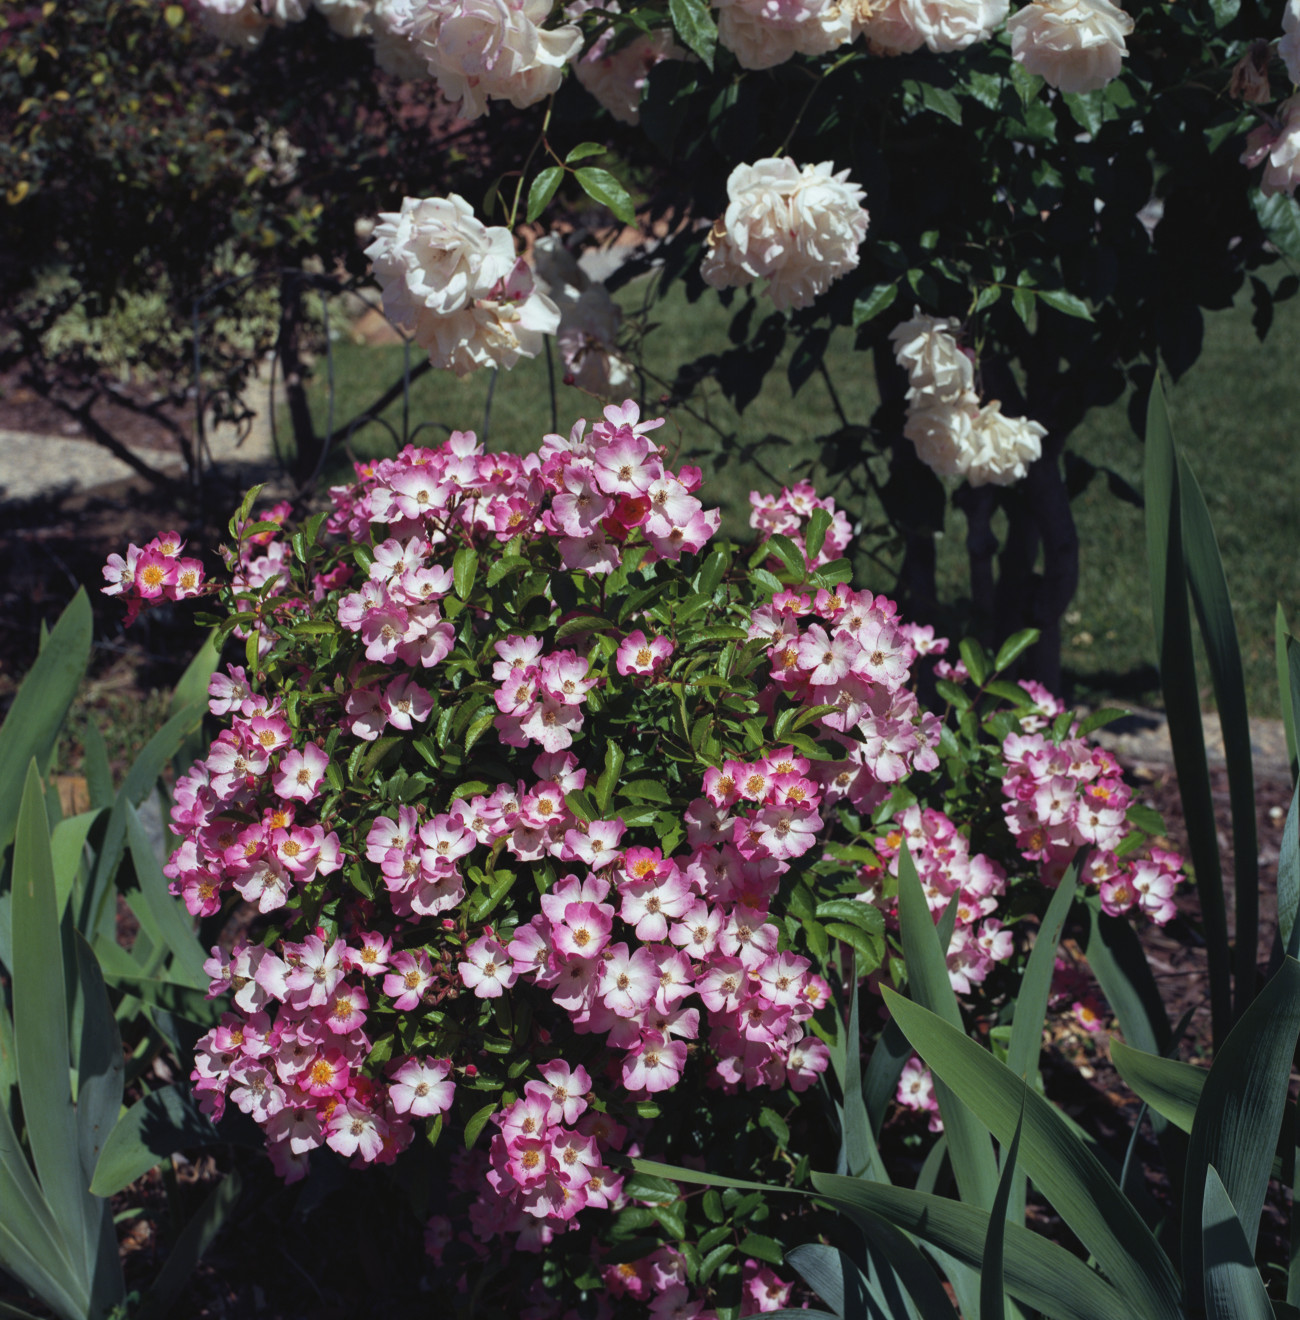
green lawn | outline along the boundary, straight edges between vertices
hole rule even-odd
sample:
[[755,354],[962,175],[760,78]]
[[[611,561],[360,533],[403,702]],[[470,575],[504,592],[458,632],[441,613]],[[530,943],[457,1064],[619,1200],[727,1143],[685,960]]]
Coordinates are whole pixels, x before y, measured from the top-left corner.
[[[1261,346],[1253,335],[1248,304],[1207,317],[1203,357],[1172,391],[1171,406],[1177,439],[1198,474],[1219,536],[1241,637],[1251,709],[1262,716],[1278,714],[1271,647],[1275,603],[1300,619],[1300,567],[1296,556],[1300,449],[1290,438],[1291,421],[1300,411],[1300,376],[1293,359],[1300,336],[1300,299],[1279,305],[1270,338]],[[1112,496],[1099,476],[1073,505],[1081,539],[1080,589],[1066,620],[1065,663],[1080,697],[1157,701],[1143,670],[1153,664],[1141,510]],[[797,479],[818,453],[811,440],[837,426],[827,384],[815,374],[794,397],[786,376],[788,349],[741,417],[712,385],[690,412],[678,408],[659,436],[705,468],[710,489],[724,510],[724,530],[743,535],[748,516],[747,493]],[[654,310],[658,325],[645,339],[647,371],[670,380],[681,363],[730,347],[727,331],[731,313],[712,298],[688,305],[678,289]],[[500,375],[491,400],[489,447],[528,449],[552,426],[546,362],[539,358]],[[482,373],[460,382],[446,372],[431,372],[412,384],[409,424],[434,423],[412,438],[434,444],[451,429],[474,429],[482,436],[491,377]],[[403,349],[335,344],[336,420],[344,424],[402,374]],[[1078,453],[1141,487],[1142,451],[1122,402],[1092,413],[1071,442]],[[850,331],[838,331],[825,357],[848,420],[866,422],[877,401],[868,359],[853,352]],[[967,589],[963,516],[952,510],[939,548],[940,582],[946,597],[960,601]],[[345,448],[364,458],[394,452],[393,436],[373,423],[341,443],[330,472],[338,480],[347,476]],[[599,404],[579,391],[557,383],[559,428],[598,414]],[[749,459],[733,453],[720,459],[719,431],[758,451]],[[325,425],[325,389],[319,380],[313,393],[318,425]],[[384,416],[400,434],[403,416],[399,401]],[[653,413],[661,387],[649,380],[646,411]],[[635,309],[640,294],[624,292],[624,308]],[[827,490],[825,474],[813,471],[813,481]]]

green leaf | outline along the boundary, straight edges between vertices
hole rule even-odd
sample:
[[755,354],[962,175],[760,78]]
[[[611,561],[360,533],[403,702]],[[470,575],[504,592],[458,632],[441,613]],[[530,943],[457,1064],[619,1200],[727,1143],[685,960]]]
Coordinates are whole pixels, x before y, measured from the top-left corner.
[[173,1243],[162,1268],[144,1297],[142,1304],[145,1315],[163,1316],[174,1306],[198,1262],[215,1239],[238,1202],[242,1189],[242,1184],[238,1171],[232,1171],[217,1183]]
[[832,515],[823,508],[819,507],[813,510],[808,527],[805,533],[805,544],[808,559],[815,560],[819,554],[824,543],[826,534],[832,524]]
[[1126,1083],[1140,1099],[1182,1131],[1191,1133],[1198,1103],[1209,1071],[1184,1062],[1136,1049],[1113,1037],[1110,1042],[1112,1062]]
[[989,1226],[985,1241],[980,1281],[980,1320],[1005,1320],[1006,1313],[1004,1290],[1004,1248],[1007,1225],[1007,1213],[1015,1178],[1015,1171],[1023,1125],[1023,1110],[1017,1122],[1011,1145],[1004,1152],[1003,1165],[995,1199],[990,1213]]
[[1183,552],[1189,585],[1210,669],[1221,725],[1228,778],[1233,835],[1236,955],[1234,1013],[1239,1017],[1254,996],[1259,924],[1259,882],[1252,752],[1242,659],[1222,562],[1207,507],[1193,472],[1181,455],[1178,460],[1178,490],[1180,496]]
[[1035,290],[1024,286],[1018,286],[1012,290],[1012,304],[1015,311],[1026,327],[1030,326],[1034,305]]
[[491,1115],[497,1110],[497,1102],[491,1102],[474,1113],[466,1123],[464,1137],[466,1149],[473,1147]]
[[1106,707],[1093,712],[1080,721],[1078,736],[1085,737],[1095,731],[1131,714],[1128,709]]
[[1223,28],[1235,18],[1240,10],[1241,0],[1210,0],[1210,6],[1217,28]]
[[1038,629],[1027,628],[1013,634],[999,647],[994,664],[994,672],[1002,672],[1040,639],[1041,634]]
[[173,978],[193,988],[206,991],[211,979],[203,968],[208,956],[198,941],[188,913],[170,893],[160,865],[134,808],[128,803],[125,808],[127,824],[127,836],[133,867],[139,886],[140,901],[131,904],[133,911],[156,944],[165,946],[172,955],[171,973]]
[[79,1154],[85,1186],[89,1187],[108,1136],[118,1121],[124,1088],[124,1063],[121,1038],[98,962],[81,934],[73,931],[82,1011],[80,1038],[76,1041],[78,1086],[76,1108]]
[[14,1038],[18,1080],[29,1146],[44,1198],[67,1239],[71,1275],[79,1287],[88,1287],[98,1220],[86,1195],[79,1162],[77,1123],[69,1081],[70,1049],[64,963],[44,795],[35,757],[30,759],[15,825],[12,882],[13,953],[11,966]]
[[1015,1131],[1017,1111],[1023,1106],[1021,1160],[1030,1178],[1092,1255],[1110,1281],[1144,1320],[1181,1320],[1180,1285],[1171,1263],[1143,1220],[1085,1144],[1058,1111],[956,1027],[887,989],[882,989],[887,1006],[923,1060],[1001,1142],[1009,1145]]
[[624,755],[619,745],[611,739],[606,744],[604,768],[596,786],[596,803],[602,819],[608,816],[613,800],[614,790],[624,765]]
[[1132,1045],[1151,1054],[1163,1054],[1169,1051],[1173,1039],[1167,1014],[1144,951],[1127,919],[1105,915],[1094,896],[1088,903],[1091,922],[1086,949],[1087,960],[1105,995],[1115,1012],[1125,1036]]
[[838,922],[825,923],[825,931],[829,937],[850,945],[855,950],[861,975],[868,975],[880,966],[884,952],[883,943],[878,937],[874,939],[864,931],[861,926]]
[[629,1199],[655,1204],[671,1204],[680,1200],[682,1195],[676,1183],[664,1177],[643,1173],[634,1173],[625,1179],[624,1190]]
[[897,281],[877,285],[855,301],[852,313],[852,324],[855,329],[874,319],[895,302],[898,292]]
[[565,158],[565,164],[571,164],[588,157],[604,154],[610,148],[597,142],[587,141],[576,146],[568,152]]
[[799,581],[803,581],[807,574],[807,567],[805,557],[796,544],[789,538],[780,534],[774,534],[763,544],[766,549],[777,556],[787,571]]
[[1281,842],[1277,870],[1277,899],[1279,926],[1286,953],[1293,958],[1300,956],[1300,867],[1300,786],[1294,792],[1287,815]]
[[33,757],[42,778],[48,772],[57,737],[88,663],[91,645],[92,622],[90,606],[85,591],[80,589],[62,613],[40,654],[20,685],[0,729],[0,853],[13,839],[25,775]]
[[1036,291],[1039,300],[1058,311],[1069,316],[1089,321],[1093,319],[1091,312],[1084,300],[1065,291],[1040,289]]
[[1217,1169],[1233,1203],[1252,1253],[1254,1247],[1286,1101],[1292,1059],[1300,1029],[1300,962],[1288,957],[1239,1020],[1216,1055],[1197,1108],[1187,1154],[1183,1210],[1183,1268],[1190,1303],[1199,1304],[1202,1279],[1201,1250],[1202,1197],[1210,1165]]
[[619,787],[621,795],[633,800],[642,800],[667,805],[671,804],[671,800],[661,781],[652,779],[639,779],[626,782]]
[[1275,655],[1278,683],[1278,693],[1286,739],[1288,757],[1293,783],[1298,782],[1297,749],[1293,690],[1300,675],[1293,668],[1290,657],[1290,637],[1288,624],[1282,606],[1278,603],[1275,613]]
[[57,907],[60,919],[66,906],[78,873],[83,863],[86,840],[91,829],[104,813],[100,810],[93,810],[60,821],[54,828],[51,837],[51,852],[55,875]]
[[[908,977],[908,992],[915,1003],[936,1014],[957,1033],[962,1033],[961,1013],[949,977],[945,954],[907,844],[899,855],[898,919]],[[935,1091],[948,1140],[954,1173],[963,1200],[984,1209],[992,1205],[997,1190],[998,1172],[986,1129],[943,1077],[935,1076]],[[898,1025],[911,1040],[904,1021]],[[972,1046],[987,1058],[992,1059],[979,1046]],[[1009,1134],[1000,1140],[1009,1142]]]
[[[1231,1022],[1230,956],[1225,902],[1217,842],[1214,811],[1203,736],[1183,558],[1178,465],[1159,379],[1153,381],[1146,422],[1144,491],[1148,561],[1159,666],[1174,760],[1204,923],[1209,974],[1213,1036],[1216,1045],[1221,1044]],[[1199,1215],[1191,1227],[1199,1236]]]
[[[1004,1245],[1004,1279],[1006,1290],[1019,1300],[1057,1320],[1137,1320],[1133,1303],[1067,1250],[1018,1225],[1008,1223]],[[822,1197],[854,1216],[862,1210],[885,1219],[972,1269],[982,1268],[990,1214],[965,1203],[899,1187],[815,1172],[811,1178],[814,1187]]]
[[821,920],[840,920],[859,926],[864,930],[879,934],[884,932],[884,918],[880,911],[870,904],[851,899],[833,899],[820,902],[815,907],[815,916]]
[[[169,707],[169,717],[174,717],[195,706],[202,712],[206,711],[209,698],[208,685],[220,659],[221,647],[215,630],[211,630],[201,647],[190,662],[176,686]],[[185,769],[203,754],[204,747],[200,721],[188,732],[175,753],[178,772]]]
[[1267,1290],[1253,1259],[1253,1251],[1230,1197],[1212,1164],[1207,1170],[1202,1203],[1202,1219],[1199,1227],[1204,1261],[1204,1298],[1207,1320],[1274,1320],[1274,1311]]
[[706,0],[670,0],[669,11],[675,30],[685,46],[699,57],[709,71],[713,71],[718,32],[716,24]]
[[778,1243],[769,1237],[757,1234],[747,1234],[739,1246],[739,1253],[743,1256],[753,1257],[774,1265],[783,1264],[784,1252]]
[[[587,195],[597,202],[605,206],[624,224],[635,227],[637,223],[636,216],[629,194],[620,181],[608,171],[597,167],[581,167],[574,172],[574,177]],[[693,5],[696,0],[688,0]]]
[[455,594],[462,600],[468,600],[472,590],[478,567],[478,553],[471,548],[463,548],[457,551],[453,559],[453,578]]
[[982,646],[975,639],[965,638],[959,642],[959,650],[971,678],[977,686],[982,686],[992,674],[992,664]]
[[97,1196],[112,1197],[177,1151],[188,1151],[220,1143],[222,1139],[214,1125],[202,1113],[189,1092],[173,1085],[152,1092],[131,1106],[108,1134],[89,1188]]
[[962,123],[962,112],[960,103],[952,92],[937,86],[929,81],[921,82],[922,101],[927,108],[942,115],[958,125]]

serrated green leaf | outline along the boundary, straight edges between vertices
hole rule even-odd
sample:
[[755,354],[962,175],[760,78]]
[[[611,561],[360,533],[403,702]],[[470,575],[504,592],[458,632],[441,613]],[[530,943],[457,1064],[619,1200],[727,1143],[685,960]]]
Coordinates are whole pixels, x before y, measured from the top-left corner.
[[562,180],[564,171],[560,165],[546,167],[534,178],[529,190],[525,217],[527,223],[534,223],[545,210],[555,195]]
[[[624,224],[635,227],[637,223],[635,211],[628,192],[621,182],[608,171],[597,167],[581,167],[574,172],[574,177],[587,195],[597,202],[605,206]],[[687,0],[694,5],[696,0]],[[683,0],[675,0],[677,4]]]
[[683,44],[701,59],[709,71],[713,71],[718,32],[716,24],[706,0],[670,0],[669,11],[675,29]]

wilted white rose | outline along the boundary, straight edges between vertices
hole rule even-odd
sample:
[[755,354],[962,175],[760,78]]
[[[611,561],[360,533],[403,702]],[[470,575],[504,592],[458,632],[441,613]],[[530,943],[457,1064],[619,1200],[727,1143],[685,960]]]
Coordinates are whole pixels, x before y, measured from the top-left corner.
[[900,323],[890,334],[897,362],[909,373],[909,399],[924,392],[943,400],[954,400],[974,388],[974,369],[971,359],[960,349],[956,336],[962,325],[954,318],[936,318],[917,312],[911,320]]
[[314,0],[315,6],[326,19],[332,29],[343,37],[352,38],[363,34],[366,30],[373,6],[370,0]]
[[864,190],[848,181],[848,170],[835,174],[831,162],[801,168],[784,156],[737,167],[728,178],[729,206],[708,235],[709,250],[700,267],[704,281],[717,288],[735,287],[761,277],[768,280],[767,293],[779,309],[806,307],[834,281],[857,265],[859,248],[865,236],[869,218],[861,204]]
[[534,250],[535,275],[542,290],[558,306],[560,317],[556,338],[565,373],[576,386],[596,395],[611,397],[633,378],[633,371],[617,350],[617,337],[623,315],[602,283],[592,282],[556,236],[550,235],[538,241]]
[[1284,61],[1289,79],[1294,84],[1300,83],[1300,0],[1288,0],[1283,12],[1282,20],[1283,36],[1278,45],[1278,54]]
[[1080,93],[1100,89],[1119,74],[1127,36],[1133,31],[1133,21],[1124,10],[1106,0],[1035,0],[1007,19],[1013,55],[1029,73],[1041,76],[1051,85],[1067,93]]
[[201,25],[221,42],[235,47],[254,48],[260,43],[270,21],[256,0],[199,0],[198,14]]
[[575,75],[584,88],[619,122],[635,126],[639,122],[641,95],[651,69],[664,59],[683,59],[686,54],[673,40],[667,28],[641,35],[617,49],[611,49],[614,37],[613,31],[606,31],[573,67]]
[[904,436],[912,442],[921,461],[941,476],[965,476],[975,453],[973,439],[974,425],[980,411],[978,398],[972,390],[948,399],[933,394],[926,394],[913,401],[909,408],[904,428]]
[[853,17],[854,36],[863,35],[870,51],[875,54],[889,56],[910,53],[920,48],[926,40],[915,24],[915,9],[905,0],[856,0],[856,7]]
[[1278,107],[1277,117],[1258,126],[1248,135],[1246,149],[1241,158],[1241,163],[1251,168],[1262,162],[1266,165],[1259,185],[1265,196],[1294,193],[1300,181],[1300,95],[1288,99]]
[[940,53],[962,50],[978,42],[987,41],[1006,18],[1009,6],[1006,0],[902,0],[902,8],[909,13],[912,26],[930,50]]
[[742,68],[757,69],[773,67],[790,59],[794,54],[819,55],[839,47],[853,39],[852,6],[839,0],[717,0],[719,42],[734,53]]
[[999,401],[995,400],[982,407],[973,423],[970,441],[973,450],[965,475],[972,486],[992,485],[1007,486],[1024,477],[1030,464],[1041,457],[1041,442],[1047,431],[1041,424],[1024,418],[1010,418],[1002,415]]
[[570,23],[550,30],[539,26],[550,12],[549,0],[420,0],[411,31],[446,99],[460,103],[460,115],[471,120],[485,114],[489,99],[503,99],[520,109],[544,99],[558,89],[566,62],[579,51],[582,39],[579,29]]

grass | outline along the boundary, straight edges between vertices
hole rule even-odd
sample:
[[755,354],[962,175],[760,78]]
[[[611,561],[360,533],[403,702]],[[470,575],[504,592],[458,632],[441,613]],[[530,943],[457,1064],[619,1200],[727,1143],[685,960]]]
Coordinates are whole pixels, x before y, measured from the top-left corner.
[[[1241,639],[1250,708],[1257,716],[1278,716],[1273,661],[1273,611],[1278,602],[1300,623],[1300,565],[1296,553],[1300,451],[1289,432],[1300,408],[1300,379],[1292,360],[1300,334],[1300,299],[1281,304],[1268,340],[1260,345],[1251,327],[1248,302],[1207,317],[1202,358],[1171,391],[1170,406],[1178,442],[1198,475],[1218,533]],[[1098,476],[1073,505],[1081,541],[1079,590],[1066,619],[1064,662],[1077,697],[1157,703],[1141,510],[1116,498]],[[797,480],[818,457],[816,439],[839,425],[827,383],[815,374],[793,395],[786,374],[788,347],[742,417],[711,381],[691,412],[677,408],[660,436],[703,467],[730,534],[744,535],[748,517],[747,494]],[[491,390],[489,447],[529,449],[553,426],[546,361],[539,358],[500,375],[493,391],[491,377],[482,373],[460,382],[446,372],[430,372],[412,383],[409,417],[415,442],[437,443],[450,429],[483,430]],[[730,347],[727,330],[733,312],[711,298],[689,305],[677,287],[654,311],[658,325],[645,338],[646,408],[652,414],[662,386],[683,364]],[[334,344],[335,419],[341,427],[402,375],[403,349]],[[1070,442],[1074,451],[1141,488],[1142,447],[1129,426],[1125,400],[1091,414]],[[853,351],[851,333],[840,329],[832,339],[825,359],[847,420],[863,424],[878,403],[868,359]],[[968,589],[964,516],[950,508],[938,552],[941,593],[959,606]],[[328,471],[336,481],[348,478],[348,453],[364,459],[394,452],[394,435],[374,423],[339,441]],[[597,401],[557,382],[559,430],[598,412]],[[324,429],[326,392],[320,376],[311,388],[317,426]],[[401,401],[388,408],[383,419],[401,434]],[[721,452],[717,431],[736,436],[731,453]],[[813,470],[814,483],[833,494],[824,472]],[[626,310],[635,311],[639,293],[623,293]]]

